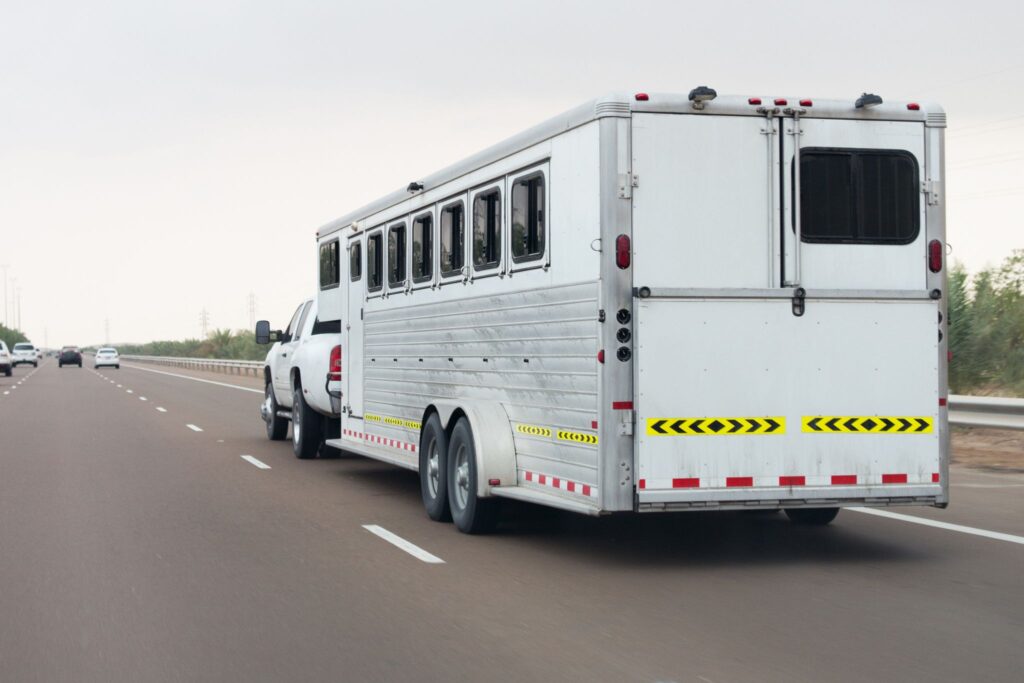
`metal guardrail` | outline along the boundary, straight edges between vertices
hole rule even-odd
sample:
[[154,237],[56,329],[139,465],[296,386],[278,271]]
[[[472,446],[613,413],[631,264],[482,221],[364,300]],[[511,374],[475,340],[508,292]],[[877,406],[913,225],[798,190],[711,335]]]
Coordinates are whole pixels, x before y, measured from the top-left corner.
[[121,359],[169,366],[234,374],[259,376],[265,365],[263,361],[253,361],[214,359],[205,359],[182,357],[165,357],[130,355],[122,355]]
[[[958,426],[1024,430],[1024,399],[951,395],[948,400],[950,424]],[[146,356],[122,355],[122,359],[164,365],[237,374],[249,374],[259,376],[264,366],[264,361],[249,361]]]

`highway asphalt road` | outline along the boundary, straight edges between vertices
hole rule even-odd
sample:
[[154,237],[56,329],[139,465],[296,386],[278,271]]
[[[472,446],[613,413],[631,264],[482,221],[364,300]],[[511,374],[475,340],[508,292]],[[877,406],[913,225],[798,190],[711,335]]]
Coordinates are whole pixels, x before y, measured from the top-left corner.
[[[472,538],[424,516],[415,474],[358,457],[298,462],[286,442],[267,442],[257,413],[261,394],[257,380],[172,370],[64,368],[51,361],[0,380],[0,682],[154,681],[1020,681],[1024,651],[1024,476],[954,469],[949,510],[905,508],[903,514],[1005,534],[996,538],[845,510],[829,528],[792,526],[781,514],[690,513],[593,519],[522,505],[507,505],[498,534]],[[364,528],[373,524],[443,561],[428,563]],[[201,377],[237,387],[194,381],[183,376]]]

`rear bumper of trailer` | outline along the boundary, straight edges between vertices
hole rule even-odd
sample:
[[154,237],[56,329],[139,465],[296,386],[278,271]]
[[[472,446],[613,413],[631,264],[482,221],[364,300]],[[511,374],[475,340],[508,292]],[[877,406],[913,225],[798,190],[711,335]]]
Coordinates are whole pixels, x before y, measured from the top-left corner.
[[649,512],[710,509],[721,510],[766,509],[808,507],[850,507],[854,506],[879,507],[910,505],[944,507],[949,497],[941,484],[930,485],[854,487],[831,487],[826,490],[809,488],[804,490],[795,489],[743,488],[745,489],[695,491],[681,494],[677,491],[641,491],[637,493],[636,508],[637,512]]

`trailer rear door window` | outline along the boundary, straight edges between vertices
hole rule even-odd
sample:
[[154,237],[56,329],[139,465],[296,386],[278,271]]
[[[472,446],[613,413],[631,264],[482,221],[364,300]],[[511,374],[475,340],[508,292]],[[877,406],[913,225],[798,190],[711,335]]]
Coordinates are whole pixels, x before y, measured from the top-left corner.
[[368,236],[367,241],[367,289],[371,292],[378,291],[382,288],[383,278],[383,235],[379,231]]
[[441,275],[445,277],[460,274],[465,263],[464,255],[465,247],[465,227],[464,206],[462,200],[445,206],[441,211],[440,228],[440,263]]
[[801,151],[800,167],[801,179],[800,198],[802,239],[807,242],[865,244],[908,244],[916,239],[920,231],[919,170],[915,157],[907,151],[827,148],[808,148]]
[[319,262],[320,290],[332,288],[338,286],[340,279],[339,242],[337,239],[320,246]]
[[406,256],[407,242],[406,223],[400,223],[390,227],[388,234],[388,285],[393,288],[404,286],[407,275],[407,260]]
[[499,265],[501,252],[501,192],[496,188],[489,191],[477,194],[473,201],[473,261],[475,270],[493,269]]
[[511,193],[511,246],[513,260],[517,262],[536,260],[543,257],[545,245],[545,187],[543,173],[538,172],[515,180]]
[[350,281],[357,281],[361,278],[362,270],[361,247],[360,242],[356,241],[350,245],[349,249],[350,267]]
[[428,281],[432,278],[433,254],[433,215],[428,213],[417,217],[413,223],[412,246],[412,273],[413,281],[417,283]]

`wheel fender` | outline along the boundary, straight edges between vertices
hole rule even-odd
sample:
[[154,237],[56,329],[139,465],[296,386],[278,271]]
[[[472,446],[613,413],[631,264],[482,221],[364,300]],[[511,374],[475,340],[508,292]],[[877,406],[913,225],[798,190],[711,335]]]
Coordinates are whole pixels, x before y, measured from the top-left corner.
[[474,441],[477,470],[480,475],[477,482],[477,496],[484,497],[491,497],[491,487],[488,482],[493,479],[499,480],[503,486],[515,485],[517,479],[515,447],[511,423],[505,409],[501,403],[490,401],[483,401],[467,404],[444,400],[433,403],[444,428],[448,430],[453,415],[458,409],[469,419]]

